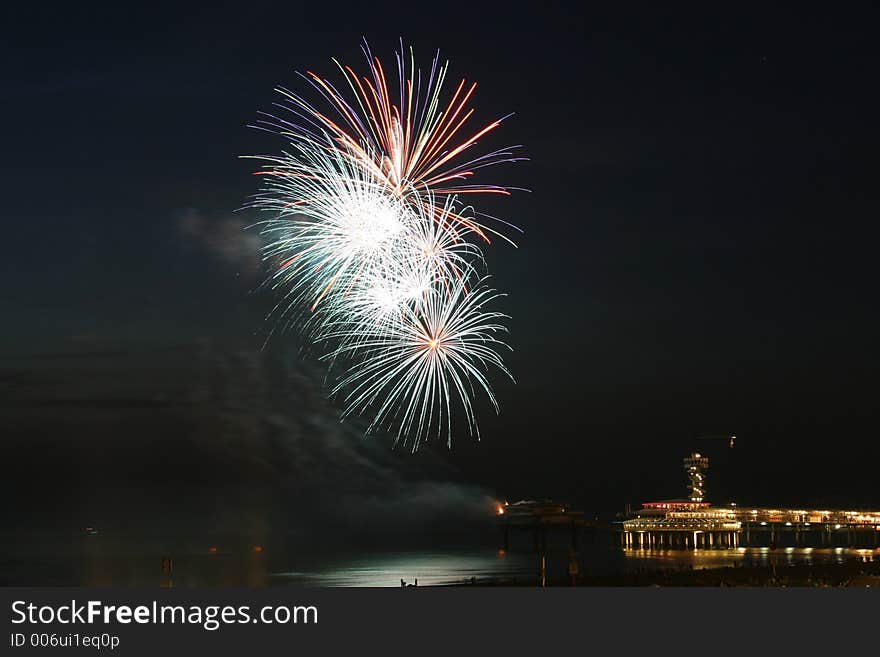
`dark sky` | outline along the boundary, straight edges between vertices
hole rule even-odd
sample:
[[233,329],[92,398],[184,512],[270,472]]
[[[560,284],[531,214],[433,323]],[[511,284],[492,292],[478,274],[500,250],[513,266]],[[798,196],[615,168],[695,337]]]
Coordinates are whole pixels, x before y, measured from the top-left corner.
[[[680,458],[695,446],[718,456],[708,491],[746,503],[879,506],[877,224],[880,213],[876,12],[826,4],[821,11],[714,8],[676,12],[661,7],[610,9],[615,3],[501,3],[279,3],[239,2],[204,6],[112,3],[6,3],[0,15],[3,221],[0,300],[0,383],[4,463],[17,463],[6,493],[33,492],[28,514],[46,510],[61,489],[91,514],[102,514],[101,492],[129,487],[190,499],[192,486],[207,481],[228,498],[260,481],[304,480],[321,464],[321,480],[299,499],[319,499],[342,487],[356,499],[423,499],[415,492],[430,469],[431,496],[456,496],[443,483],[511,498],[553,496],[601,512],[685,493]],[[237,155],[280,151],[283,140],[244,127],[272,105],[275,84],[297,85],[297,69],[333,74],[332,55],[361,68],[360,38],[387,60],[403,36],[425,64],[438,47],[451,60],[450,76],[477,80],[478,120],[516,112],[486,145],[523,144],[529,162],[486,172],[484,179],[532,190],[486,204],[525,231],[516,250],[498,243],[486,252],[496,285],[508,292],[514,385],[497,380],[501,416],[480,407],[481,444],[459,435],[451,454],[438,444],[413,457],[380,437],[365,446],[356,427],[337,428],[320,379],[292,334],[276,338],[261,353],[272,295],[261,290],[256,236],[242,230],[255,216],[235,211],[256,188],[251,164]],[[733,453],[694,437],[728,431],[740,437]],[[294,434],[308,437],[295,450],[288,444]],[[344,448],[329,438],[343,432]]]

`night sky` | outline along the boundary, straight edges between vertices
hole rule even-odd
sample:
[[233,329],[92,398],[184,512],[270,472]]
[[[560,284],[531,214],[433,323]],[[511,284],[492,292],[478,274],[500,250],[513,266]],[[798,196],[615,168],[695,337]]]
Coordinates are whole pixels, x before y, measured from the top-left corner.
[[[278,507],[263,519],[278,526],[334,499],[385,509],[404,498],[413,512],[465,496],[552,497],[608,514],[627,504],[685,495],[681,458],[695,447],[717,458],[707,489],[716,502],[879,506],[877,224],[880,213],[876,14],[825,5],[822,11],[610,9],[608,5],[448,3],[211,3],[203,9],[172,5],[6,3],[0,16],[3,231],[0,241],[0,404],[5,496],[13,525],[49,517],[98,518],[108,524],[166,507],[212,509],[209,518],[240,524],[228,501],[239,501],[243,518],[270,499]],[[516,112],[483,146],[522,144],[530,162],[485,171],[482,180],[531,189],[484,205],[525,230],[515,249],[498,242],[486,253],[511,322],[509,365],[518,384],[495,380],[502,413],[480,404],[481,443],[459,434],[451,452],[436,443],[413,455],[381,436],[364,440],[356,423],[340,426],[317,367],[291,333],[265,341],[273,295],[264,289],[252,212],[235,212],[258,187],[244,154],[279,152],[284,140],[245,127],[273,103],[275,84],[296,86],[298,69],[334,75],[332,55],[362,71],[361,37],[387,62],[403,36],[426,66],[437,47],[451,60],[450,77],[475,79],[478,122]],[[739,436],[733,453],[695,436],[730,432]]]

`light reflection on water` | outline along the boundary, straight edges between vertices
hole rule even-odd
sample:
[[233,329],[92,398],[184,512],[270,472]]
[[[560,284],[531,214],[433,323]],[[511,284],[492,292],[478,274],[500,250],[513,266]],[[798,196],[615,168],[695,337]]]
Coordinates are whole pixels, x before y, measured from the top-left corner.
[[842,564],[850,560],[873,561],[880,558],[880,550],[836,548],[788,547],[775,550],[765,547],[741,547],[736,549],[716,550],[711,549],[693,550],[623,550],[628,560],[645,568],[655,569],[685,567],[691,566],[695,569],[706,568],[718,568],[731,566],[752,567],[768,566],[774,561],[778,565]]
[[374,554],[366,557],[351,559],[340,559],[320,566],[314,570],[303,572],[284,572],[273,574],[274,584],[289,583],[320,586],[359,586],[376,587],[401,586],[401,579],[412,585],[417,578],[419,585],[436,585],[462,583],[474,578],[482,580],[488,577],[505,579],[530,578],[536,574],[534,555],[504,553],[504,551],[493,552],[485,551],[452,551]]
[[[419,585],[440,585],[466,583],[473,577],[481,583],[489,580],[501,583],[531,583],[536,582],[540,568],[540,557],[534,553],[481,550],[395,553],[374,554],[357,558],[341,558],[309,568],[271,573],[270,584],[294,584],[310,586],[375,587],[401,586],[401,579],[412,585],[417,578]],[[585,550],[578,558],[581,573],[588,576],[629,573],[640,570],[693,570],[729,567],[769,567],[773,561],[777,566],[840,563],[856,559],[863,561],[880,560],[880,550],[793,548],[772,551],[767,548],[754,547],[722,550]],[[548,555],[548,578],[565,578],[570,557],[564,550]]]
[[[6,554],[0,553],[0,585],[173,586],[264,586],[268,585],[400,587],[401,578],[411,585],[417,577],[420,585],[462,584],[467,582],[535,585],[540,573],[540,557],[529,546],[506,552],[488,546],[457,549],[443,548],[403,551],[351,549],[334,553],[310,551],[267,543],[257,546],[248,541],[204,542],[178,548],[99,535],[84,537],[77,543],[63,544],[43,540],[27,543],[6,543]],[[587,577],[616,576],[642,571],[668,571],[711,569],[733,566],[759,568],[803,564],[824,564],[854,561],[880,561],[880,550],[799,547],[771,550],[766,547],[688,550],[623,550],[608,541],[583,544],[577,557],[580,575]],[[563,582],[568,578],[569,549],[566,544],[548,545],[547,576],[550,581]],[[172,568],[166,573],[162,562],[170,557]],[[37,550],[44,545],[56,545],[52,550]]]

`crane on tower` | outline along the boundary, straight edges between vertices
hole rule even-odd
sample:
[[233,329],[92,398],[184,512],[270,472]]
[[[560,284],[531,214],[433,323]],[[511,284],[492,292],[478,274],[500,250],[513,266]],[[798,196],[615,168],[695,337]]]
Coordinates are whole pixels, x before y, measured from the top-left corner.
[[729,448],[733,449],[735,445],[736,436],[731,434],[704,434],[697,437],[696,440],[727,440]]

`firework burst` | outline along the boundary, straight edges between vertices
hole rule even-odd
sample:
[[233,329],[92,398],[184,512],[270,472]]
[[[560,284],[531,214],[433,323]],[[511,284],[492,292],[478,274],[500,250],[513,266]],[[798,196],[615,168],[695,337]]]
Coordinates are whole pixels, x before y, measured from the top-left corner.
[[[382,64],[365,43],[362,48],[369,70],[367,75],[360,76],[351,67],[334,60],[345,82],[337,88],[332,81],[311,71],[301,74],[321,99],[324,109],[297,93],[283,87],[275,88],[282,98],[276,105],[283,115],[263,113],[255,126],[281,134],[294,143],[302,143],[338,152],[365,176],[391,193],[422,205],[439,220],[446,198],[453,195],[484,194],[509,195],[512,188],[490,184],[476,184],[470,180],[479,169],[502,163],[523,160],[513,155],[519,145],[478,154],[473,151],[482,138],[496,129],[509,115],[474,129],[470,125],[474,110],[469,106],[477,85],[461,79],[448,101],[444,101],[442,93],[447,76],[448,62],[441,63],[438,50],[427,73],[417,69],[412,48],[407,54],[402,41],[396,56],[396,89],[391,86]],[[454,212],[446,212],[444,228],[454,234],[462,230],[475,233],[488,243],[492,234],[509,239],[495,228],[471,217]],[[478,215],[515,228],[490,215]]]
[[473,435],[479,436],[472,400],[477,389],[485,393],[497,411],[498,405],[486,373],[493,367],[510,376],[497,350],[508,347],[499,337],[507,331],[500,321],[506,317],[498,312],[484,310],[484,306],[501,295],[478,280],[470,290],[467,282],[470,276],[465,275],[458,278],[446,289],[433,288],[416,302],[400,304],[400,312],[391,313],[381,322],[353,325],[343,322],[338,332],[330,334],[340,339],[342,345],[328,355],[328,359],[344,359],[349,369],[333,391],[342,395],[347,403],[345,414],[373,412],[369,430],[397,427],[397,439],[412,437],[414,451],[424,438],[446,432],[447,442],[451,446],[453,405],[460,408]]
[[349,100],[328,81],[310,72],[306,77],[321,93],[335,115],[319,111],[298,95],[280,88],[293,121],[263,115],[260,127],[282,133],[289,141],[289,149],[277,156],[253,156],[264,164],[257,174],[264,183],[249,205],[270,216],[260,224],[265,242],[264,255],[271,272],[268,283],[280,296],[272,315],[297,325],[338,377],[333,392],[345,401],[344,417],[354,414],[370,416],[368,431],[391,430],[401,442],[412,440],[413,450],[428,436],[445,434],[451,445],[454,413],[461,413],[471,434],[479,437],[473,399],[480,392],[499,410],[488,376],[492,368],[510,376],[501,358],[504,315],[485,307],[502,295],[486,285],[484,256],[477,243],[488,243],[490,232],[472,206],[461,203],[462,194],[509,193],[506,187],[472,184],[471,177],[478,168],[514,160],[510,148],[468,158],[462,156],[501,122],[496,121],[472,133],[464,130],[473,110],[468,107],[475,86],[461,82],[446,105],[440,99],[447,68],[436,56],[426,78],[398,52],[398,92],[395,104],[381,63],[365,48],[371,75],[359,79],[351,68],[340,66],[354,100]]

